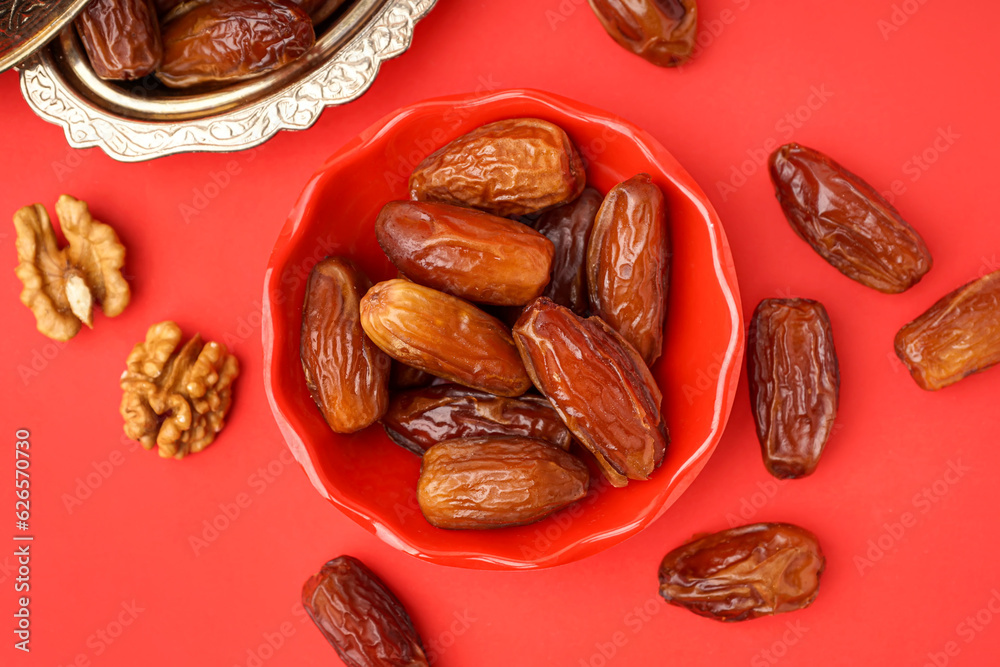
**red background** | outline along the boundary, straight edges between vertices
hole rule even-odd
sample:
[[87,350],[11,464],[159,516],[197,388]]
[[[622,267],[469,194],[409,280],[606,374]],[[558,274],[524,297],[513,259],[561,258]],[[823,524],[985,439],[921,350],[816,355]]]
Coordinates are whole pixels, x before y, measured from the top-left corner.
[[[679,72],[658,69],[616,47],[581,0],[486,2],[444,0],[417,29],[413,49],[385,66],[370,92],[346,107],[329,109],[310,131],[282,134],[253,153],[178,156],[136,165],[115,163],[98,150],[68,149],[61,130],[36,118],[20,97],[16,73],[0,74],[0,208],[6,218],[28,202],[52,204],[63,191],[89,201],[98,218],[115,225],[127,247],[134,303],[115,321],[98,316],[95,328],[59,347],[36,332],[32,315],[18,302],[13,227],[0,225],[2,336],[3,471],[0,491],[13,535],[14,431],[26,427],[32,432],[32,653],[21,655],[7,629],[0,650],[5,665],[329,665],[338,659],[296,606],[301,583],[327,559],[348,552],[366,561],[398,592],[440,665],[771,665],[993,665],[1000,647],[1000,598],[995,470],[1000,461],[1000,370],[993,370],[935,394],[918,389],[891,353],[893,332],[952,288],[1000,266],[996,159],[1000,130],[995,118],[999,10],[984,1],[959,8],[940,2],[765,3],[758,0],[700,1],[703,50]],[[778,484],[763,470],[743,386],[727,432],[704,472],[662,519],[634,539],[584,561],[540,572],[483,572],[430,565],[396,552],[345,518],[317,495],[286,452],[263,395],[259,305],[263,272],[275,236],[306,180],[328,154],[383,115],[412,101],[445,94],[508,86],[547,89],[620,114],[655,135],[701,183],[724,220],[738,269],[745,316],[765,296],[806,296],[822,300],[832,317],[843,377],[841,415],[821,466],[810,479]],[[844,278],[795,237],[781,215],[760,162],[767,149],[792,138],[830,153],[884,191],[896,185],[895,204],[925,238],[935,257],[935,268],[909,293],[885,297]],[[726,626],[657,602],[655,572],[661,556],[697,532],[758,520],[793,521],[818,533],[829,559],[816,604],[800,613]],[[128,352],[150,323],[168,318],[232,345],[243,366],[230,423],[210,450],[181,462],[165,461],[121,439],[118,378]],[[13,628],[13,541],[0,549],[0,627]],[[247,506],[198,552],[189,539],[239,499]]]

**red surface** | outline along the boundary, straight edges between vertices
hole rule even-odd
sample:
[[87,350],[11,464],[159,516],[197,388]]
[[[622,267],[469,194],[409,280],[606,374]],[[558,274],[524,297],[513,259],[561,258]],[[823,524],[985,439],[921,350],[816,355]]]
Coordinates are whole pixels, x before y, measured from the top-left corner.
[[[579,0],[495,3],[443,0],[417,30],[413,50],[385,66],[371,90],[355,104],[329,111],[306,133],[284,133],[252,154],[179,156],[137,166],[115,163],[96,150],[70,151],[60,129],[36,119],[20,98],[16,74],[0,74],[0,206],[7,217],[29,201],[51,204],[64,191],[90,201],[99,217],[116,225],[128,246],[135,301],[119,319],[98,321],[63,348],[42,339],[18,298],[11,225],[0,226],[2,328],[4,473],[0,487],[7,519],[0,556],[0,613],[6,620],[0,662],[5,664],[93,665],[332,665],[338,659],[295,606],[301,583],[328,558],[347,552],[365,560],[401,595],[441,666],[544,665],[995,665],[1000,646],[996,471],[1000,465],[1000,368],[933,394],[919,390],[890,353],[894,331],[949,290],[1000,264],[996,161],[1000,140],[995,108],[1000,45],[994,35],[1000,12],[994,5],[886,0],[809,3],[709,0],[701,2],[703,35],[717,34],[690,66],[663,72],[618,49]],[[655,136],[703,186],[724,221],[739,275],[745,316],[765,296],[796,295],[823,300],[832,318],[843,378],[840,422],[815,476],[778,484],[763,470],[742,382],[728,431],[701,476],[658,522],[629,541],[579,562],[536,572],[485,572],[426,564],[386,546],[322,499],[290,458],[264,398],[260,334],[261,280],[276,235],[307,179],[329,155],[385,114],[419,99],[491,87],[543,88],[619,114]],[[932,249],[936,265],[918,286],[901,296],[882,296],[841,276],[796,238],[782,218],[762,167],[765,149],[790,138],[827,151],[883,191],[896,184],[895,202]],[[817,533],[830,559],[819,598],[804,612],[729,626],[657,602],[655,572],[661,555],[696,533],[746,519],[796,521]],[[210,450],[181,462],[165,461],[121,441],[117,381],[130,347],[152,322],[168,317],[232,345],[244,366],[229,427]],[[31,428],[33,463],[32,655],[15,654],[13,643],[13,441],[16,427]],[[196,554],[189,540],[240,499],[247,507]],[[899,30],[882,34],[878,21],[889,21],[899,5]],[[88,497],[68,509],[64,501],[78,490]]]
[[[658,142],[640,129],[606,113],[557,96],[523,89],[421,102],[389,115],[331,158],[309,182],[280,234],[266,274],[264,316],[265,385],[276,417],[290,447],[324,496],[385,541],[423,559],[442,564],[489,569],[547,567],[578,560],[626,539],[654,521],[691,484],[717,446],[732,406],[742,360],[743,334],[735,269],[717,216],[696,183]],[[637,173],[648,172],[665,194],[674,257],[663,354],[652,370],[665,398],[662,405],[672,441],[661,465],[649,481],[618,490],[597,481],[578,506],[532,525],[496,531],[447,531],[432,527],[415,509],[419,459],[390,441],[379,424],[352,435],[333,434],[312,402],[302,371],[299,352],[305,284],[299,275],[316,265],[315,248],[354,258],[374,281],[392,278],[398,273],[378,246],[374,232],[375,220],[386,201],[408,198],[407,179],[397,176],[398,165],[421,160],[438,146],[488,123],[512,117],[535,117],[559,124],[587,157],[589,183],[603,193]],[[690,391],[711,364],[719,367],[703,391]],[[333,212],[346,222],[333,229],[328,222]],[[603,480],[595,465],[594,480]]]

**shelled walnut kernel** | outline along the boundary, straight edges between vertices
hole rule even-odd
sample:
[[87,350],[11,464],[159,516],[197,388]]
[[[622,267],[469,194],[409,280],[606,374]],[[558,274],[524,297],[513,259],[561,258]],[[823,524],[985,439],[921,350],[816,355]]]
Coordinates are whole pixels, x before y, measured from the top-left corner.
[[181,338],[180,328],[171,320],[151,326],[144,342],[136,344],[129,356],[120,384],[124,392],[120,412],[125,421],[124,433],[147,449],[157,446],[161,457],[179,459],[207,448],[223,427],[231,402],[231,385],[239,373],[239,362],[229,353],[224,345],[214,342],[205,343],[198,333],[178,349]]
[[126,250],[111,227],[95,220],[90,214],[87,204],[68,195],[62,195],[56,203],[56,213],[68,246],[60,249],[45,206],[39,204],[23,207],[15,213],[13,220],[16,231],[16,245],[19,263],[15,273],[24,285],[20,299],[35,315],[38,331],[55,340],[66,341],[78,334],[82,323],[92,328],[94,303],[98,301],[106,316],[113,317],[121,313],[130,301],[130,289],[121,272]]

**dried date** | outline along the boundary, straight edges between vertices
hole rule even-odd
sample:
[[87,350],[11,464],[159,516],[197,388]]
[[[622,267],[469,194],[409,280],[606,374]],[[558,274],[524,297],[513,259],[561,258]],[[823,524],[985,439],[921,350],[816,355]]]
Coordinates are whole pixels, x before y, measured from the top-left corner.
[[587,248],[596,216],[603,200],[601,194],[593,188],[587,188],[575,201],[544,213],[538,221],[536,229],[554,244],[555,252],[552,263],[551,279],[543,294],[558,304],[568,307],[579,315],[587,314],[589,307],[586,270]]
[[869,184],[827,156],[815,150],[792,143],[781,147],[770,156],[770,173],[780,205],[793,230],[824,259],[849,278],[884,293],[901,293],[916,284],[932,267],[932,257],[922,238],[900,215],[896,209]]
[[656,65],[663,67],[673,67],[685,63],[693,54],[697,30],[697,8],[695,0],[589,0],[591,7],[610,36],[622,47]]
[[409,186],[412,200],[433,201],[476,208],[501,216],[527,215],[571,201],[583,191],[586,178],[583,162],[568,135],[556,125],[540,119],[522,118],[490,123],[456,139],[429,156],[419,164],[410,177]]
[[969,283],[950,293],[935,303],[923,314],[903,327],[895,336],[895,351],[919,386],[927,390],[937,390],[950,385],[969,375],[979,372],[1000,363],[1000,271],[995,271]]
[[119,80],[138,79],[154,72],[161,62],[163,51],[160,29],[155,6],[151,0],[90,0],[75,21],[82,43],[95,74],[102,79]]
[[537,521],[586,495],[589,483],[589,473],[586,465],[572,455],[545,442],[529,438],[512,436],[492,437],[452,439],[433,446],[424,453],[417,490],[419,505],[426,519],[435,527],[453,529],[484,529],[523,525]]
[[615,486],[626,486],[629,480],[645,480],[662,461],[669,438],[660,410],[661,394],[649,369],[633,347],[598,317],[581,318],[568,309],[542,296],[527,307],[513,330],[514,338],[531,379],[542,394],[548,399],[579,442],[593,454],[607,479]]
[[399,393],[394,396],[381,422],[391,440],[418,455],[438,442],[451,439],[494,435],[515,435],[536,438],[568,451],[573,437],[549,402],[538,396],[524,396],[517,398],[500,397],[457,385],[446,384]]
[[301,339],[301,361],[310,393],[332,430],[339,433],[351,433],[365,428],[380,418],[388,406],[389,357],[370,341],[363,331],[360,322],[360,300],[371,286],[370,280],[348,259],[332,257],[323,260],[314,267],[307,285]]
[[522,305],[540,295],[549,281],[554,248],[547,238],[523,224],[467,208],[435,203],[400,201],[387,203],[377,218],[375,232],[379,245],[397,268],[411,280],[475,302],[497,305]]
[[805,299],[765,299],[756,307],[749,329],[747,360],[751,405],[765,465],[771,474],[778,478],[796,478],[808,475],[815,470],[834,425],[839,401],[839,369],[829,317],[821,303]]
[[696,614],[721,621],[740,621],[802,609],[811,604],[818,593],[820,578],[825,567],[825,559],[817,539],[811,532],[791,524],[775,523],[761,523],[735,528],[698,538],[668,553],[662,561],[659,572],[660,594],[669,603],[689,610]]
[[361,304],[361,323],[365,332],[374,343],[396,360],[450,381],[501,396],[521,396],[531,384],[508,329],[498,320],[465,301],[434,289],[401,279],[395,279],[376,284],[363,298]]
[[306,53],[313,45],[315,37],[311,20],[303,9],[290,0],[211,0],[211,2],[193,2],[177,6],[163,25],[164,55],[156,76],[168,87],[182,88],[203,84],[228,83],[255,77],[284,66]]
[[669,275],[669,244],[666,226],[666,208],[663,193],[648,174],[639,174],[612,188],[598,211],[588,246],[587,257],[588,288],[592,313],[599,316],[634,346],[648,365],[652,365],[662,352],[664,319],[666,314]]
[[350,556],[342,556],[326,563],[319,572],[304,583],[302,595],[303,606],[324,637],[334,648],[343,662],[350,667],[429,667],[429,662],[424,651],[420,637],[403,605],[376,575],[360,561]]

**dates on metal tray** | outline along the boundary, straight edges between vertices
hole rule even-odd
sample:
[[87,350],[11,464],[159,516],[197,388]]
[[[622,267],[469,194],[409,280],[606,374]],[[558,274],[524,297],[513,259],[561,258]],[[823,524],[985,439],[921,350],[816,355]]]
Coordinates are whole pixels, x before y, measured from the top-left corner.
[[397,393],[393,396],[382,422],[388,436],[399,445],[419,455],[438,442],[458,438],[494,435],[519,435],[546,441],[567,451],[572,440],[572,435],[548,401],[541,397],[527,395],[516,398],[499,397],[458,385],[446,384]]
[[121,80],[137,79],[152,73],[159,66],[163,53],[160,29],[155,6],[151,0],[89,0],[75,21],[81,41],[95,74],[102,79]]
[[302,599],[305,610],[347,667],[429,667],[429,662],[424,651],[420,637],[404,607],[396,597],[375,574],[360,561],[350,556],[341,556],[326,563],[318,574],[312,576],[303,586]]
[[310,392],[332,430],[339,433],[351,433],[365,428],[381,417],[388,405],[390,358],[367,338],[360,324],[360,300],[371,285],[369,279],[348,259],[332,257],[323,260],[314,267],[307,284],[301,336],[301,360]]
[[697,28],[697,11],[696,0],[589,0],[591,7],[611,37],[627,50],[661,67],[671,67],[681,65],[690,58],[694,50]]
[[950,385],[965,377],[1000,363],[1000,271],[995,271],[965,285],[945,296],[934,304],[923,314],[903,327],[895,336],[895,350],[919,386],[927,390],[936,390]]
[[471,209],[438,203],[399,201],[386,204],[376,220],[375,231],[379,245],[397,268],[411,280],[475,302],[497,305],[522,305],[541,294],[549,280],[554,249],[551,241],[526,225]]
[[500,216],[527,215],[571,201],[583,191],[586,178],[583,162],[565,131],[550,122],[531,118],[504,120],[484,125],[456,139],[424,159],[411,174],[409,185],[412,200],[435,201],[480,209]]
[[542,296],[526,308],[513,330],[515,341],[534,384],[550,402],[579,441],[594,455],[606,478],[616,487],[626,486],[629,480],[645,480],[662,461],[669,438],[660,409],[661,394],[650,371],[635,349],[598,317],[582,318]]
[[164,56],[156,76],[167,86],[181,88],[202,84],[234,82],[258,76],[288,64],[308,51],[316,39],[309,15],[291,0],[212,0],[208,2],[192,2],[181,5],[174,9],[163,26]]
[[793,143],[782,146],[770,156],[770,173],[778,201],[794,231],[831,265],[853,280],[884,293],[901,293],[916,284],[932,267],[932,257],[922,238],[900,215],[896,209],[869,184],[827,156],[815,150]]
[[552,264],[552,277],[543,294],[558,304],[568,307],[579,315],[586,315],[589,308],[586,265],[588,244],[596,216],[603,200],[602,195],[593,188],[586,188],[579,198],[570,203],[544,213],[537,222],[536,230],[548,238],[556,246]]
[[483,529],[522,525],[537,521],[586,495],[589,483],[589,473],[586,465],[574,456],[543,441],[517,436],[451,439],[433,446],[424,453],[417,491],[419,505],[426,519],[435,527],[453,529]]
[[805,299],[765,299],[757,306],[749,327],[747,360],[751,405],[765,466],[777,478],[797,478],[811,474],[815,469],[834,425],[839,399],[839,369],[829,317],[821,303]]
[[825,567],[825,558],[814,534],[797,526],[783,523],[761,523],[730,529],[698,538],[668,553],[661,563],[659,572],[660,594],[668,603],[685,608],[696,614],[721,621],[740,621],[802,609],[812,603],[818,592],[821,575]]
[[361,323],[365,332],[374,343],[396,360],[444,379],[500,396],[520,396],[530,387],[531,383],[508,329],[503,323],[464,300],[403,279],[394,279],[376,284],[361,301]]
[[666,226],[666,209],[662,192],[648,174],[638,174],[613,188],[605,198],[598,212],[588,245],[587,262],[589,294],[592,313],[600,317],[634,346],[648,365],[652,364],[662,353],[664,320],[667,304],[669,257],[669,245]]

